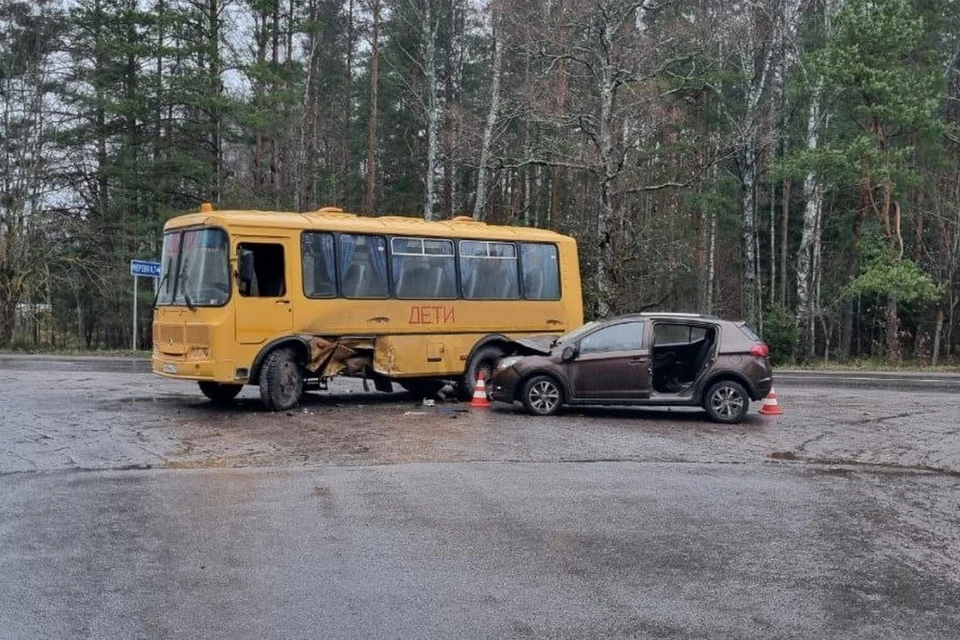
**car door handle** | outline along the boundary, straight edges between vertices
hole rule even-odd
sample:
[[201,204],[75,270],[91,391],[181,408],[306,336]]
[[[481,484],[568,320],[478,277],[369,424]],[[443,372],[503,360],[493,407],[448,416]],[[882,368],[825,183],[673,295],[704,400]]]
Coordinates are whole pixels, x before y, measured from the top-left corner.
[[286,305],[290,304],[290,300],[280,299],[276,301],[276,304],[282,304]]
[[628,361],[628,364],[632,365],[636,365],[643,364],[644,361],[641,359],[633,359]]

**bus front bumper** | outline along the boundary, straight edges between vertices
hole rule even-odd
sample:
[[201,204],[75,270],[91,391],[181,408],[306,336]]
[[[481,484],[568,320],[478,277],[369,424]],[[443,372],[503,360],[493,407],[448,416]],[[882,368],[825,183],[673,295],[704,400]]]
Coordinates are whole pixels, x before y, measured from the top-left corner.
[[246,382],[246,378],[242,379],[236,379],[236,364],[232,361],[194,360],[156,355],[152,356],[152,370],[156,375],[173,379],[179,379],[213,381],[225,383],[239,383]]

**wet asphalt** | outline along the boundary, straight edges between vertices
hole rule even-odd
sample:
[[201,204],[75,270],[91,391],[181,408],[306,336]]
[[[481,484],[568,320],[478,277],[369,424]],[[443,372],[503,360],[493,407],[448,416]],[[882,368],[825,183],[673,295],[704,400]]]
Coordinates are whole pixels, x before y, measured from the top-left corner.
[[710,424],[696,411],[586,409],[551,418],[530,418],[513,406],[470,412],[457,403],[426,407],[407,395],[366,393],[351,380],[309,397],[297,411],[272,415],[258,409],[256,389],[245,390],[238,405],[225,411],[204,401],[192,385],[156,378],[126,360],[0,358],[0,638],[447,638],[451,637],[678,638],[957,638],[960,623],[960,384],[939,375],[936,385],[887,377],[876,382],[777,378],[781,418],[753,416],[736,428]]

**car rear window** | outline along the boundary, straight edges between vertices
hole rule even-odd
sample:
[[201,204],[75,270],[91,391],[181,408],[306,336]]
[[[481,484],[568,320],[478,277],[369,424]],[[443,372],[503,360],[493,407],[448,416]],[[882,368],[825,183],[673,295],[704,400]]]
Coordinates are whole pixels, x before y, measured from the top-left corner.
[[741,332],[748,337],[751,341],[761,341],[761,339],[754,331],[750,326],[745,323],[739,325]]

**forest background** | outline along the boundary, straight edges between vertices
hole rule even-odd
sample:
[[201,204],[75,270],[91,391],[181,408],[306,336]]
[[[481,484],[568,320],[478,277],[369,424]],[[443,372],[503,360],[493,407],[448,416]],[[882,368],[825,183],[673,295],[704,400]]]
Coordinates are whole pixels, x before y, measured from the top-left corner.
[[[871,359],[937,364],[957,358],[960,330],[960,0],[0,0],[0,348],[114,349],[131,343],[132,259],[157,259],[164,220],[212,201],[218,208],[299,210],[336,206],[368,215],[396,214],[442,219],[465,213],[492,223],[548,227],[578,238],[588,317],[652,309],[702,312],[747,319],[763,333],[780,361]],[[143,286],[136,342],[150,347],[150,292]]]

